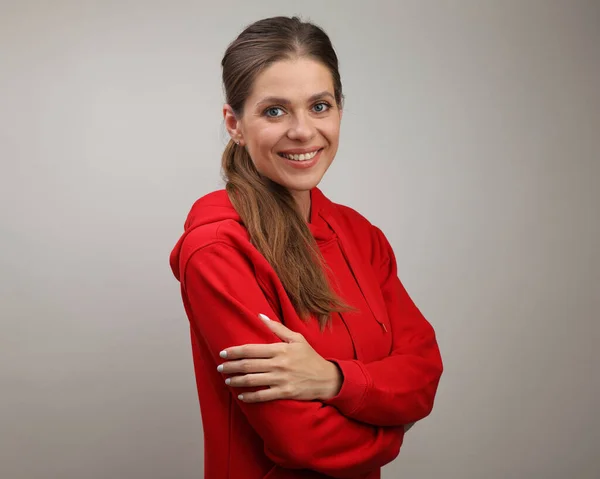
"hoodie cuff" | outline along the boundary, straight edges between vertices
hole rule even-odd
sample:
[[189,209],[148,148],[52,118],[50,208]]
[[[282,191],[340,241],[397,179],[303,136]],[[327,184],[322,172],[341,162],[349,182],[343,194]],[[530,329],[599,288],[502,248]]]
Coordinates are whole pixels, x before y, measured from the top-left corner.
[[337,395],[330,399],[322,401],[323,403],[334,406],[345,415],[351,415],[361,407],[365,399],[369,383],[368,376],[358,361],[350,360],[343,360],[324,358],[337,365],[343,375],[343,380],[341,388]]

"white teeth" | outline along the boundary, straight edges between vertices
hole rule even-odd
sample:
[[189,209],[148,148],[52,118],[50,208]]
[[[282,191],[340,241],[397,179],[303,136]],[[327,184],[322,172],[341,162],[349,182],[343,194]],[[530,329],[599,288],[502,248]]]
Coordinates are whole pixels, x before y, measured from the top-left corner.
[[304,154],[297,155],[297,154],[292,155],[286,154],[282,154],[285,158],[296,161],[304,161],[309,160],[315,157],[319,150],[313,152]]

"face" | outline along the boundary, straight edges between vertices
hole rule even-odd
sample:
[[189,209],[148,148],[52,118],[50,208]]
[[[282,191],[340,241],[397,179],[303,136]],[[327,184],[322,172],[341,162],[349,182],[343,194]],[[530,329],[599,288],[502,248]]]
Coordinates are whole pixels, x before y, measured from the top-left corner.
[[224,107],[225,124],[232,138],[245,146],[255,166],[260,173],[275,182],[289,189],[292,194],[307,192],[318,184],[333,161],[338,147],[341,116],[341,110],[335,100],[332,76],[324,65],[312,59],[301,58],[274,63],[257,77],[250,95],[245,102],[242,118],[236,118],[229,104]]

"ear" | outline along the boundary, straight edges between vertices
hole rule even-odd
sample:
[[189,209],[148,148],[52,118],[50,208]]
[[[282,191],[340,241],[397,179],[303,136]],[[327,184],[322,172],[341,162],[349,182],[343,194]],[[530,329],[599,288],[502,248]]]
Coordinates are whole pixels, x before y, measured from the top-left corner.
[[243,146],[244,142],[243,138],[243,134],[241,130],[241,123],[236,116],[232,108],[228,103],[223,106],[223,113],[225,126],[227,129],[232,140],[239,144]]

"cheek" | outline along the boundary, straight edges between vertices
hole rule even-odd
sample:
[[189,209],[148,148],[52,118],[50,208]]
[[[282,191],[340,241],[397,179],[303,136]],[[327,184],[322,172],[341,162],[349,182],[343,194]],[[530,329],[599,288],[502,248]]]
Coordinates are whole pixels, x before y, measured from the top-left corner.
[[254,131],[252,136],[251,143],[257,154],[262,154],[264,155],[275,149],[275,147],[281,138],[281,127],[278,128],[277,125],[268,125]]
[[340,129],[340,122],[338,118],[332,118],[331,121],[324,125],[322,131],[323,133],[329,141],[329,142],[336,145],[339,139]]
[[339,142],[339,135],[340,131],[339,128],[333,127],[332,128],[325,132],[324,133],[327,139],[327,140],[332,148],[337,149]]
[[265,126],[256,127],[249,131],[247,137],[247,149],[257,170],[262,174],[268,176],[270,171],[274,168],[274,162],[273,157],[277,148],[276,147],[281,139],[281,128],[276,125],[263,125]]
[[271,124],[267,123],[267,124],[261,126],[254,131],[254,135],[256,140],[256,144],[261,148],[268,148],[274,146],[281,138],[282,133],[285,133],[285,127],[281,124]]

